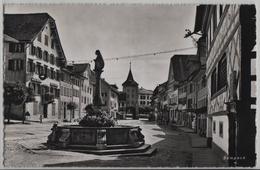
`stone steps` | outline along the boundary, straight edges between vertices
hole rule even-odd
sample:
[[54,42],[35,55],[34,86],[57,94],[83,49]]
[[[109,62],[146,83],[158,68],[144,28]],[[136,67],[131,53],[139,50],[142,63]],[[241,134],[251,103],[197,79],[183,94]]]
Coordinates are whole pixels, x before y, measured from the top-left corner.
[[157,152],[157,148],[152,148],[150,147],[147,151],[139,153],[134,153],[124,154],[118,155],[119,157],[134,156],[151,156],[155,153]]
[[100,155],[108,155],[125,154],[129,154],[129,156],[133,156],[139,153],[140,157],[142,155],[140,154],[147,155],[154,153],[157,150],[155,149],[151,149],[151,145],[147,144],[143,144],[142,146],[135,148],[128,148],[106,149],[101,150],[85,149],[75,149],[77,148],[69,149],[64,149],[67,151],[77,152],[84,153]]
[[[129,144],[113,145],[108,145],[107,144],[106,149],[117,149],[132,148],[136,148],[141,146],[145,143],[143,142],[139,142],[135,144],[133,145],[134,144]],[[81,145],[71,144],[67,146],[69,147],[67,148],[74,149],[93,149],[97,150],[96,146],[94,145]]]

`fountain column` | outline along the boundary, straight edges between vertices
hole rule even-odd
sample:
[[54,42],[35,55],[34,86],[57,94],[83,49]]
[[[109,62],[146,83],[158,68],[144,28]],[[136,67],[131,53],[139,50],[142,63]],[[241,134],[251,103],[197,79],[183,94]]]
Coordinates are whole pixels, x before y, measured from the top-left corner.
[[94,94],[93,104],[95,107],[100,109],[102,105],[101,92],[101,85],[100,87],[101,82],[101,78],[100,78],[103,71],[104,65],[104,61],[102,56],[99,50],[96,50],[95,54],[97,55],[96,59],[94,60],[95,64],[94,72],[95,72],[96,81],[95,96]]

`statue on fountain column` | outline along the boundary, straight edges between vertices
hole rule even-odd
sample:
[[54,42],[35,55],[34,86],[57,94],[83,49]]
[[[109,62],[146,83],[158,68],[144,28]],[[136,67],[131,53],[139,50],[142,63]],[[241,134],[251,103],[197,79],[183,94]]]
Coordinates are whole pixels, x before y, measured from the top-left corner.
[[101,74],[103,71],[104,65],[104,61],[102,56],[99,50],[96,50],[95,54],[97,55],[96,59],[94,60],[95,64],[94,73],[95,71],[96,81],[96,86],[95,93],[93,101],[93,105],[100,108],[102,106],[101,91],[101,85],[100,87],[101,81],[100,83],[101,79]]

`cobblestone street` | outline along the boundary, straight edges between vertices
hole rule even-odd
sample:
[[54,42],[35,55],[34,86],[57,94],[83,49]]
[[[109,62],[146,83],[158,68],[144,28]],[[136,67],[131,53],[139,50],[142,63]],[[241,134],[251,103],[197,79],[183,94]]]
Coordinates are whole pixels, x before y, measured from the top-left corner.
[[201,141],[197,135],[178,130],[171,130],[170,127],[163,126],[159,126],[152,122],[148,122],[147,120],[121,120],[118,124],[133,125],[137,125],[142,128],[142,132],[145,136],[145,142],[152,145],[152,147],[157,148],[157,153],[150,157],[135,156],[133,157],[107,156],[101,156],[71,152],[48,150],[44,144],[46,141],[52,125],[51,123],[44,123],[42,124],[33,122],[33,123],[24,124],[18,123],[6,125],[5,132],[5,152],[4,154],[6,167],[217,167],[224,166],[223,162],[208,148],[204,147],[204,143],[198,144]]

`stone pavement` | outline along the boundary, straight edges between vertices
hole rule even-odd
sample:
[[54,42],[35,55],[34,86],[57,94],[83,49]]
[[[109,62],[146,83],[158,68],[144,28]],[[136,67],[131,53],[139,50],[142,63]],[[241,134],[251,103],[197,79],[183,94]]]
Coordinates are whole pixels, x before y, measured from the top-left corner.
[[225,166],[222,161],[215,156],[211,149],[208,148],[192,147],[192,141],[195,141],[199,143],[199,139],[191,133],[186,133],[182,131],[174,130],[167,126],[156,125],[154,122],[150,122],[146,120],[121,120],[117,122],[121,124],[139,126],[142,128],[142,132],[145,136],[145,142],[158,149],[157,153],[150,157],[139,156],[133,157],[101,156],[95,155],[61,151],[47,149],[44,144],[46,142],[47,138],[51,131],[52,123],[43,123],[43,124],[32,122],[28,124],[14,124],[6,125],[5,132],[5,150],[4,155],[5,159],[4,164],[7,167],[165,167],[218,167]]
[[207,145],[207,139],[204,137],[202,137],[195,133],[194,130],[191,129],[186,127],[178,127],[178,131],[179,130],[187,134],[189,137],[191,141],[191,146],[193,149],[193,166],[196,167],[200,167],[201,165],[210,166],[216,162],[215,160],[219,160],[218,161],[223,163],[223,166],[227,166],[217,155],[213,153],[212,149],[208,148]]
[[207,146],[207,139],[204,137],[202,137],[195,133],[194,130],[186,127],[178,127],[178,130],[180,130],[186,133],[188,133],[189,137],[190,135],[191,141],[191,146],[194,148],[206,148]]

